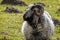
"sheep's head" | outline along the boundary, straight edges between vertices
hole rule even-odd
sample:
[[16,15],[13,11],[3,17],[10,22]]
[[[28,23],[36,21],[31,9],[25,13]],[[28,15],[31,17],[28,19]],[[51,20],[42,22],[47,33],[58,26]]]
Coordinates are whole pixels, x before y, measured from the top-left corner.
[[41,16],[44,12],[44,8],[43,4],[40,4],[37,3],[29,5],[29,9],[31,10],[31,13],[37,15],[37,16]]

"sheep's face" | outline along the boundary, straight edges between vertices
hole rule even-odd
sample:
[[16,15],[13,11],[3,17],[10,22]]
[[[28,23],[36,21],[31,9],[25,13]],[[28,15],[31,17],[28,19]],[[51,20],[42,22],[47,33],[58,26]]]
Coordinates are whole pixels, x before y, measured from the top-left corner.
[[31,11],[32,9],[32,13],[38,16],[41,16],[43,14],[44,10],[44,8],[42,6],[38,5],[34,5],[33,7],[32,5]]

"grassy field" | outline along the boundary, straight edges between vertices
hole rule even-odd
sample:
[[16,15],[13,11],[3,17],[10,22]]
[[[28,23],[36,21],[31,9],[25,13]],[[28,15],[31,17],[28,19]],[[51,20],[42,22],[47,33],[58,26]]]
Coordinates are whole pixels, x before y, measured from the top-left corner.
[[[0,40],[5,39],[3,38],[7,38],[9,40],[23,40],[23,37],[21,31],[22,24],[23,22],[23,18],[22,18],[26,8],[27,8],[27,6],[13,5],[5,5],[7,4],[1,5],[0,3]],[[52,17],[52,18],[56,18],[56,19],[60,20],[60,12],[56,11],[58,10],[59,7],[60,9],[60,0],[23,0],[27,5],[28,3],[28,5],[32,3],[41,2],[45,4],[46,6],[45,5],[45,10],[49,12]],[[8,6],[9,7],[13,7],[18,9],[19,10],[23,11],[23,13],[17,13],[19,14],[15,13],[7,13],[2,11],[6,9],[5,8]],[[60,38],[60,26],[56,25],[58,26],[55,26],[55,31],[53,36],[52,39],[53,40],[57,38]],[[0,1],[1,3],[1,0]],[[59,13],[56,13],[57,12]]]

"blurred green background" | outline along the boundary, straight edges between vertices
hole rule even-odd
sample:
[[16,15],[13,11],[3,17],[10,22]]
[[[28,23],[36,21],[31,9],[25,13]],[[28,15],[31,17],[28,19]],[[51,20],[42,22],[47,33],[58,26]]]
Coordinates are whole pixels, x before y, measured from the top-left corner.
[[[7,39],[7,40],[23,40],[23,36],[21,32],[22,23],[23,23],[23,14],[24,14],[25,10],[27,8],[27,6],[20,6],[20,5],[10,5],[10,4],[8,5],[8,4],[0,4],[0,40],[2,40],[2,39]],[[57,19],[60,20],[60,12],[57,12],[60,7],[60,0],[21,0],[24,1],[28,6],[29,4],[36,3],[36,2],[41,2],[44,3],[46,6],[45,6],[45,10],[48,11],[52,17],[52,18],[56,18]],[[17,13],[13,13],[13,12],[12,13],[8,13],[8,12],[3,12],[3,10],[5,10],[6,7],[8,6],[8,7],[14,7],[14,8],[17,8],[19,10],[23,11],[23,13],[19,13],[17,14]],[[55,32],[54,32],[54,35],[53,35],[52,40],[57,39],[57,38],[60,38],[60,26],[58,25],[55,26]],[[2,0],[0,0],[0,3]],[[57,13],[56,12],[57,12]]]

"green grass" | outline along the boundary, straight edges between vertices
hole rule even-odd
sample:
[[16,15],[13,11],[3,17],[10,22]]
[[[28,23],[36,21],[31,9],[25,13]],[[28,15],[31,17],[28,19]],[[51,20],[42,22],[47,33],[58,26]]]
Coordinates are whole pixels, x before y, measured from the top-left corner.
[[[23,18],[22,18],[26,8],[27,8],[27,6],[23,6],[15,5],[5,5],[7,4],[2,5],[0,4],[0,40],[1,40],[5,37],[4,36],[9,40],[23,40],[23,35],[22,37],[21,29],[23,21]],[[28,3],[28,5],[32,3],[41,2],[45,4],[46,6],[45,5],[45,10],[47,10],[50,14],[52,17],[52,18],[56,18],[60,20],[60,12],[56,13],[58,8],[60,8],[60,0],[23,0],[27,5]],[[2,11],[5,10],[6,6],[11,7],[17,8],[19,10],[23,11],[23,13],[16,14],[14,13],[7,13]],[[55,28],[55,31],[53,36],[52,39],[60,38],[59,34],[60,36],[60,26],[57,25]],[[1,33],[2,32],[6,32],[8,34]],[[1,3],[1,0],[0,1]],[[58,17],[58,15],[59,15],[59,16]]]

